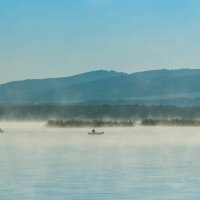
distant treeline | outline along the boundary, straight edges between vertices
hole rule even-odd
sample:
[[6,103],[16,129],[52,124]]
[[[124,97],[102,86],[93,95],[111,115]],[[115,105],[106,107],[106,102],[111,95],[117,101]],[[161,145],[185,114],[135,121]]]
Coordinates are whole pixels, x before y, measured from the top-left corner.
[[72,119],[81,120],[112,120],[110,121],[118,120],[125,121],[130,120],[137,121],[135,120],[152,119],[200,119],[200,107],[185,107],[163,106],[153,106],[131,105],[0,105],[0,120],[40,120],[59,119],[68,120]]
[[[133,127],[134,125],[134,121],[115,121],[95,120],[75,120],[71,119],[73,120],[48,120],[47,125],[49,127],[73,127],[101,127],[105,126],[110,127]],[[162,120],[154,119],[143,119],[142,121],[141,119],[140,125],[147,126],[157,126],[161,125],[172,126],[200,126],[200,120],[194,120],[174,119]]]
[[162,125],[171,126],[200,126],[200,120],[194,120],[178,119],[171,119],[165,120],[149,119],[145,119],[141,121],[141,125],[152,126]]
[[47,126],[52,127],[101,127],[105,126],[110,127],[121,127],[123,126],[130,127],[134,126],[134,122],[132,121],[113,121],[95,120],[50,120],[47,122]]

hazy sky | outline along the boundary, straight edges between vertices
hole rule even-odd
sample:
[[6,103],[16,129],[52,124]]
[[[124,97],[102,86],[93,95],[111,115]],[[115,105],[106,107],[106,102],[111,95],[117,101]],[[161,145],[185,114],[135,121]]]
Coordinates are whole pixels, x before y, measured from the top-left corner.
[[92,70],[101,69],[110,69],[119,71],[130,72],[153,69],[168,68],[172,69],[177,68],[200,68],[200,0],[0,0],[0,82],[22,79],[66,76]]

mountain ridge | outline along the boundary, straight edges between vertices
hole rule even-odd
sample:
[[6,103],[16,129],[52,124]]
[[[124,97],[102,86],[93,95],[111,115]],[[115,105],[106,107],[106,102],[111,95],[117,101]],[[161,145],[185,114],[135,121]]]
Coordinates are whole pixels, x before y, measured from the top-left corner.
[[72,103],[97,102],[110,102],[117,101],[115,102],[126,101],[133,104],[161,104],[169,102],[169,105],[177,105],[180,101],[180,106],[195,105],[200,105],[197,99],[200,98],[200,69],[189,69],[172,70],[164,69],[130,73],[130,74],[121,72],[101,70],[97,70],[67,77],[42,79],[36,79],[10,82],[0,85],[0,103],[9,103],[14,104],[18,103],[22,104],[31,103],[29,104],[52,103]]

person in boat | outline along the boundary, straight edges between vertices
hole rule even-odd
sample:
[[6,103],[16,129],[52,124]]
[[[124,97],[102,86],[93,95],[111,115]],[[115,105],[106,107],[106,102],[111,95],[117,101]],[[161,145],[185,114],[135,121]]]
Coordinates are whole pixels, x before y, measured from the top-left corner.
[[95,133],[95,129],[92,129],[92,133],[94,134]]

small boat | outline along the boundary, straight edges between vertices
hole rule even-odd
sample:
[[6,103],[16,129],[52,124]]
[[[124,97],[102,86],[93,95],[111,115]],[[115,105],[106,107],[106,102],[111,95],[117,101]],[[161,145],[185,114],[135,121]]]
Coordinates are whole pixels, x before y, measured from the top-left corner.
[[103,132],[96,132],[95,129],[92,129],[92,131],[87,133],[90,135],[101,135],[105,133]]
[[4,133],[4,132],[0,127],[0,133]]

